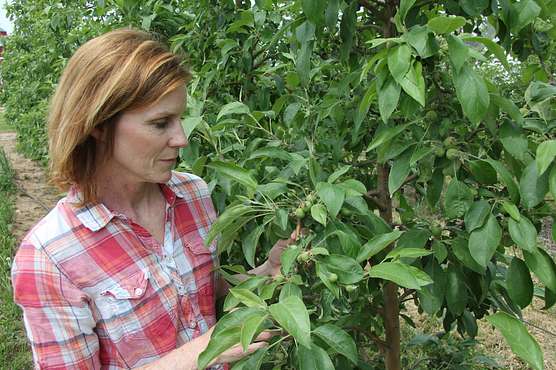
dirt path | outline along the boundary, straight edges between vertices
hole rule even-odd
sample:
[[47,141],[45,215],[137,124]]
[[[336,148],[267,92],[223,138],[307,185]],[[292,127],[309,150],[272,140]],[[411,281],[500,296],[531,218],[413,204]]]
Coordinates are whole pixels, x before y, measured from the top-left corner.
[[[12,132],[0,132],[0,147],[2,147],[16,172],[16,180],[20,182],[24,191],[36,198],[48,208],[53,208],[60,197],[57,196],[57,190],[46,185],[47,181],[45,174],[44,168],[39,162],[31,160],[23,156],[16,151],[15,147],[17,143],[16,133]],[[19,191],[17,192],[16,198],[13,233],[19,243],[32,227],[43,217],[49,212],[36,201]]]

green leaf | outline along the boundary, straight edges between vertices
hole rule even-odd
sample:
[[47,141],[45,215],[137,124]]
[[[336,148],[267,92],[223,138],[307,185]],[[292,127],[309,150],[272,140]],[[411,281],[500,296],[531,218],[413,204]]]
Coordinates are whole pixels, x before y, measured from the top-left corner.
[[331,256],[327,256],[318,264],[323,273],[334,273],[338,275],[340,284],[355,284],[362,280],[364,276],[364,271],[359,264],[353,259],[344,255],[334,254],[329,255]]
[[447,270],[447,281],[445,289],[446,299],[448,307],[453,313],[457,316],[461,315],[467,304],[467,288],[464,282],[464,278],[462,273],[450,263]]
[[395,159],[393,164],[391,168],[388,180],[389,193],[394,194],[403,184],[405,180],[409,175],[411,170],[410,162],[416,150],[416,146],[412,146],[406,150]]
[[244,353],[248,347],[253,341],[255,334],[261,332],[265,329],[261,324],[267,319],[268,315],[266,312],[258,312],[251,315],[246,318],[242,325],[241,332],[241,342]]
[[512,29],[517,36],[521,29],[531,23],[537,18],[541,11],[541,9],[537,3],[531,0],[523,0],[513,4],[510,9],[510,16],[509,23]]
[[498,181],[497,173],[495,169],[487,162],[483,160],[477,160],[473,161],[469,161],[469,166],[471,170],[477,181],[483,184],[496,184]]
[[324,205],[320,204],[316,204],[311,207],[311,215],[316,221],[325,226],[326,226],[327,216],[328,212],[327,214],[326,208]]
[[308,88],[310,83],[311,77],[311,58],[313,51],[314,41],[310,41],[302,45],[299,51],[297,62],[297,71],[299,79],[301,83],[304,87]]
[[521,216],[519,212],[519,209],[510,201],[504,201],[503,206],[504,210],[509,213],[509,214],[514,220],[519,222],[521,218]]
[[[549,189],[551,193],[552,194],[556,194],[556,166],[553,166],[552,170],[550,171],[548,180],[549,182]],[[555,241],[556,240],[556,236],[554,236]]]
[[506,277],[506,284],[508,293],[511,299],[522,308],[524,308],[530,304],[533,298],[534,288],[533,282],[531,278],[529,270],[525,262],[517,257],[513,257],[508,269]]
[[320,197],[323,201],[331,217],[335,218],[340,210],[344,201],[345,195],[345,190],[333,184],[326,182],[319,182],[316,186],[317,191]]
[[448,44],[448,48],[450,55],[450,59],[455,69],[455,72],[460,72],[461,68],[465,63],[469,50],[469,46],[464,43],[460,38],[450,34],[446,36]]
[[[271,278],[269,277],[251,277],[237,285],[234,289],[241,290],[247,290],[251,291],[263,284]],[[239,299],[233,294],[227,294],[224,304],[224,311],[229,311],[235,307],[239,304]]]
[[233,369],[236,370],[259,370],[262,364],[269,349],[269,346],[265,346],[255,351],[252,355],[239,361],[235,363]]
[[303,11],[307,17],[308,20],[314,25],[316,25],[322,17],[322,15],[327,4],[327,0],[301,0],[301,4]]
[[420,248],[402,248],[398,249],[394,249],[384,258],[387,259],[399,257],[403,257],[416,258],[429,255],[432,254],[432,251],[425,250]]
[[490,93],[490,100],[500,108],[507,112],[510,117],[520,126],[523,126],[524,122],[524,119],[522,114],[518,107],[510,100],[498,94],[494,93]]
[[385,143],[405,130],[412,123],[407,123],[402,125],[398,125],[382,132],[374,138],[370,145],[367,147],[366,151],[369,152],[372,150]]
[[553,259],[541,248],[535,248],[533,252],[523,251],[523,256],[527,266],[547,288],[556,293],[556,267]]
[[464,11],[469,15],[472,16],[476,16],[478,15],[489,6],[489,1],[487,0],[461,0],[463,1],[459,1],[459,4]]
[[261,157],[267,158],[268,157],[274,158],[278,158],[289,162],[293,160],[292,156],[284,150],[280,148],[274,147],[265,147],[257,150],[253,153],[251,155],[249,158],[250,159]]
[[346,166],[344,166],[340,167],[338,171],[336,171],[330,175],[327,181],[327,182],[332,183],[333,183],[344,174],[352,167],[348,165]]
[[307,21],[302,24],[296,28],[296,33],[297,41],[303,44],[305,43],[313,37],[315,33],[315,28],[311,22]]
[[220,111],[217,117],[217,121],[219,121],[221,117],[231,114],[250,114],[249,108],[244,104],[236,101],[237,102],[232,102],[223,106],[220,110]]
[[520,181],[520,194],[524,204],[529,210],[542,202],[549,189],[548,180],[548,172],[545,172],[542,176],[538,177],[538,165],[536,161],[532,161],[524,170]]
[[447,281],[446,275],[439,263],[435,260],[432,260],[425,266],[424,271],[431,279],[434,282],[430,285],[423,287],[429,294],[423,294],[423,292],[418,292],[418,296],[423,309],[430,317],[434,317],[436,313],[442,306],[444,300],[445,288]]
[[460,36],[463,41],[479,42],[484,44],[492,54],[494,54],[499,60],[508,72],[512,71],[507,60],[504,48],[489,38],[485,37],[474,36],[469,34],[464,34]]
[[476,71],[467,65],[463,65],[459,71],[459,72],[454,71],[454,83],[456,88],[456,92],[464,113],[475,126],[479,124],[487,111],[490,103],[490,99],[486,85],[484,81]]
[[199,355],[197,363],[198,363],[198,368],[202,369],[206,368],[209,363],[219,355],[239,342],[241,334],[241,328],[237,327],[233,327],[221,332],[218,336],[212,337],[205,350]]
[[296,259],[298,255],[302,252],[302,248],[298,247],[294,248],[288,248],[280,255],[280,259],[282,264],[282,271],[284,275],[290,274],[289,273],[289,272],[293,263]]
[[421,58],[427,58],[432,56],[436,54],[440,48],[437,40],[433,32],[428,30],[427,26],[423,26],[415,25],[405,34],[405,38],[407,43],[416,50]]
[[234,327],[241,325],[245,320],[248,317],[255,314],[265,314],[265,311],[248,307],[241,307],[223,316],[217,323],[214,330],[212,335],[216,336],[223,331],[228,329]]
[[339,298],[340,290],[339,286],[337,282],[330,282],[329,277],[331,273],[327,271],[323,271],[323,270],[320,263],[316,263],[316,273],[317,275],[321,280],[324,284],[336,298]]
[[469,249],[473,257],[482,267],[486,267],[493,255],[502,237],[502,231],[495,217],[490,213],[483,226],[475,230],[470,234],[469,243]]
[[206,167],[212,168],[216,170],[218,174],[225,178],[227,178],[238,182],[245,186],[254,190],[257,189],[258,185],[257,181],[249,171],[236,165],[230,163],[217,161],[213,161]]
[[501,126],[499,132],[499,137],[505,150],[507,151],[515,157],[521,160],[523,160],[525,153],[527,149],[527,137],[526,133],[522,128],[518,126],[513,122],[509,120],[505,120],[505,122]]
[[261,300],[259,296],[247,289],[241,289],[235,288],[230,290],[230,293],[233,294],[238,301],[248,307],[261,309],[266,308],[266,304]]
[[514,179],[506,167],[501,163],[497,161],[489,159],[484,160],[489,163],[498,173],[502,179],[509,193],[511,199],[514,204],[518,204],[520,199],[519,188],[514,180]]
[[310,348],[298,347],[299,370],[334,370],[335,368],[326,351],[320,347],[315,345]]
[[401,286],[411,289],[421,290],[421,287],[432,283],[433,282],[428,275],[414,267],[397,262],[383,262],[372,267],[368,272],[370,277],[379,278],[391,281]]
[[534,225],[525,217],[520,217],[520,221],[516,221],[513,217],[509,219],[508,226],[509,232],[512,239],[515,243],[523,249],[529,252],[533,252],[537,244],[537,231]]
[[482,226],[486,218],[490,213],[492,207],[490,205],[488,201],[484,200],[481,200],[473,203],[466,213],[464,218],[466,230],[470,233],[474,230]]
[[469,250],[469,244],[468,240],[461,237],[458,237],[452,240],[452,250],[456,257],[466,266],[480,274],[485,276],[486,269],[483,267],[474,259]]
[[205,238],[204,245],[207,249],[209,246],[220,233],[236,220],[247,213],[256,212],[255,210],[250,207],[245,206],[240,204],[232,207],[226,210],[215,222],[212,226],[209,232]]
[[449,34],[458,29],[464,26],[467,22],[465,18],[460,16],[455,17],[443,16],[439,16],[429,21],[427,25],[429,29],[430,29],[438,34]]
[[405,18],[408,12],[413,6],[416,1],[417,0],[401,0],[400,3],[399,13],[401,21],[401,22],[405,24]]
[[422,76],[422,66],[420,62],[416,61],[399,83],[405,92],[415,100],[422,106],[425,106],[425,85],[424,80]]
[[388,63],[388,67],[392,75],[398,84],[403,78],[409,70],[411,63],[411,52],[409,48],[406,44],[400,44],[394,48],[389,51],[387,59]]
[[534,368],[538,370],[543,370],[544,366],[543,355],[540,346],[527,330],[523,324],[518,319],[511,316],[504,312],[499,312],[495,314],[487,316],[487,321],[501,332],[508,343],[513,353],[517,355],[528,363]]
[[358,357],[358,352],[353,338],[343,330],[336,326],[331,324],[325,324],[316,328],[313,333],[319,337],[334,350],[343,355],[354,363],[357,363]]
[[400,237],[405,231],[394,231],[392,232],[376,236],[369,240],[361,249],[358,254],[356,261],[360,263],[370,258],[376,254],[381,251],[387,246],[392,243]]
[[254,260],[255,254],[259,239],[265,229],[265,225],[259,225],[250,233],[245,237],[242,246],[246,261],[248,262],[251,267],[255,268],[256,266]]
[[296,296],[300,298],[302,298],[302,292],[300,288],[293,282],[293,278],[292,277],[292,281],[287,283],[283,285],[282,289],[280,290],[279,301],[283,301],[287,298],[292,296]]
[[401,90],[401,86],[396,82],[394,78],[390,76],[382,85],[378,94],[379,111],[382,118],[385,123],[387,122],[389,117],[394,111],[398,105],[399,98]]
[[296,296],[290,296],[281,302],[274,304],[269,307],[270,312],[274,318],[285,330],[291,334],[296,341],[304,347],[311,348],[310,331],[310,324],[309,315],[305,306],[301,298]]
[[539,176],[541,176],[548,168],[553,161],[556,156],[556,141],[552,140],[546,140],[541,143],[537,148],[537,154],[536,159],[538,166]]
[[448,185],[446,191],[444,201],[445,208],[449,217],[452,218],[460,218],[464,216],[467,211],[471,206],[473,202],[474,197],[470,190],[466,184],[456,179],[452,179]]
[[411,166],[437,149],[434,147],[423,147],[416,151],[412,157],[410,162],[410,166]]

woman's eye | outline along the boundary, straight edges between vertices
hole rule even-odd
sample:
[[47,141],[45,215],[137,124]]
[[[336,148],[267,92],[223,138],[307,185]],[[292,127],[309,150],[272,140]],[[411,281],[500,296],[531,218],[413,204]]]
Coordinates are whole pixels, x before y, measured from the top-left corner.
[[169,123],[169,121],[167,120],[159,122],[157,122],[155,124],[156,128],[159,129],[163,129],[167,127]]

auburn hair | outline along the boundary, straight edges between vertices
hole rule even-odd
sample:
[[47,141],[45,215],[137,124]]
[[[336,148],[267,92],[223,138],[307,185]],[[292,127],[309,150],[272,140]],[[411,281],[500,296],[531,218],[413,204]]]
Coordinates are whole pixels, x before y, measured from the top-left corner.
[[[119,113],[149,106],[160,100],[163,96],[186,83],[191,77],[182,55],[169,52],[168,48],[154,39],[147,33],[130,29],[117,29],[89,41],[82,45],[69,60],[62,74],[51,102],[48,120],[49,150],[50,158],[50,177],[52,184],[65,191],[74,183],[82,193],[81,205],[96,200],[96,184],[99,166],[112,155],[114,140],[114,131]],[[106,151],[101,154],[97,153],[97,143],[93,133],[96,129],[101,131],[106,142]]]

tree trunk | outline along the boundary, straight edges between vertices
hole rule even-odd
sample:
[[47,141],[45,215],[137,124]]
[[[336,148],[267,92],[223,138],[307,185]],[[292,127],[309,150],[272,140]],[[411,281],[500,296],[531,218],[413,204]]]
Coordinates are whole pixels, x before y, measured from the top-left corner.
[[[398,300],[398,285],[392,282],[387,282],[383,288],[385,306],[384,315],[385,329],[387,346],[386,351],[385,362],[387,370],[401,370],[400,343],[399,305]],[[378,166],[378,188],[380,192],[380,201],[382,205],[380,216],[390,225],[392,225],[392,204],[388,186],[389,169],[388,164]],[[390,244],[386,249],[388,252],[393,248],[394,244]]]

